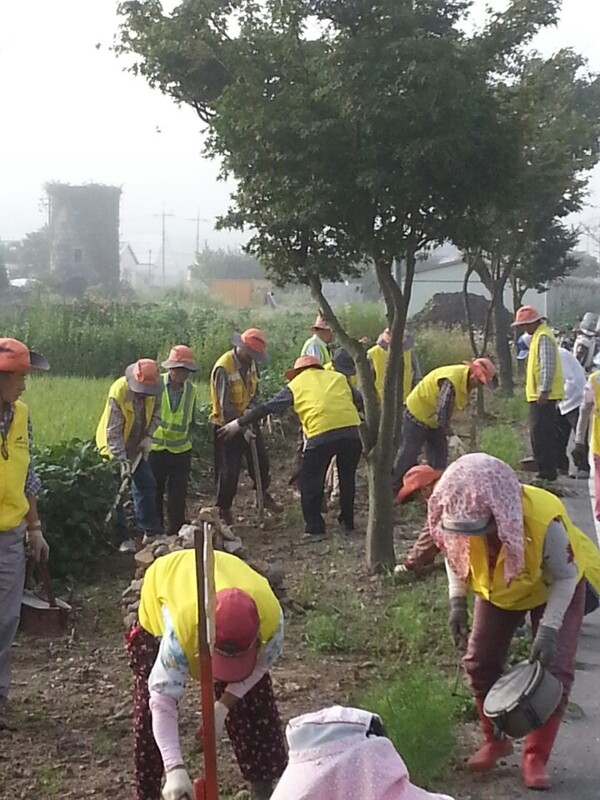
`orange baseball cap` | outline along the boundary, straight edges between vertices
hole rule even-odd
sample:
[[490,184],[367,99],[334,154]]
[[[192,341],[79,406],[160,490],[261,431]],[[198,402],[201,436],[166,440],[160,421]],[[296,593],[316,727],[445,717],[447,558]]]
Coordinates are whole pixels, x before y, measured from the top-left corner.
[[125,374],[129,388],[134,392],[146,395],[155,396],[162,393],[163,387],[156,361],[145,358],[127,366]]
[[195,362],[193,351],[187,345],[175,345],[170,351],[168,359],[161,364],[162,368],[169,369],[182,368],[192,372],[198,371],[198,367]]
[[487,358],[482,357],[469,361],[464,362],[469,368],[471,375],[481,383],[485,385],[489,385],[493,382],[496,375],[496,370],[494,364]]
[[305,355],[297,358],[294,364],[293,368],[288,369],[284,374],[287,379],[291,381],[295,377],[303,370],[309,368],[316,368],[323,369],[323,366],[318,357],[310,355]]
[[435,469],[426,464],[418,465],[413,467],[405,473],[402,486],[397,495],[397,499],[399,503],[404,503],[417,491],[439,480],[443,471]]
[[544,318],[537,309],[530,305],[524,305],[517,310],[514,321],[511,324],[512,328],[521,325],[531,324],[539,321]]
[[260,329],[254,328],[249,328],[241,334],[235,332],[231,338],[231,342],[235,347],[239,347],[243,349],[255,360],[263,363],[268,361],[267,344],[267,340],[265,335]]
[[49,364],[43,356],[31,350],[23,343],[18,340],[10,338],[0,338],[0,372],[12,372],[26,374],[33,370],[46,371],[49,369]]

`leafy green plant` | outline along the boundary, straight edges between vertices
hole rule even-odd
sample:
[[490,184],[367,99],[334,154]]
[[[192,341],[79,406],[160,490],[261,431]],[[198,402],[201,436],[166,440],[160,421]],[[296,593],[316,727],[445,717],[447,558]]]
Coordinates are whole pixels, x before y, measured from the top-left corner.
[[482,451],[498,458],[510,465],[514,469],[519,468],[520,462],[523,455],[523,445],[521,436],[518,430],[505,424],[488,427],[482,431],[479,444]]
[[352,650],[348,628],[342,615],[334,613],[309,612],[306,619],[305,630],[305,639],[310,649],[319,653],[329,653]]
[[117,489],[117,481],[113,466],[99,455],[93,442],[71,441],[37,449],[34,458],[35,469],[42,482],[42,489],[38,498],[40,514],[51,549],[50,558],[50,571],[54,578],[90,578],[96,571],[98,556],[109,550],[110,532],[104,524],[104,519],[114,500]]
[[357,698],[357,705],[381,716],[387,734],[406,763],[413,781],[418,784],[427,787],[447,763],[455,744],[454,730],[459,706],[458,699],[453,696],[452,688],[440,673],[425,664],[406,669],[399,680],[386,685],[376,685]]

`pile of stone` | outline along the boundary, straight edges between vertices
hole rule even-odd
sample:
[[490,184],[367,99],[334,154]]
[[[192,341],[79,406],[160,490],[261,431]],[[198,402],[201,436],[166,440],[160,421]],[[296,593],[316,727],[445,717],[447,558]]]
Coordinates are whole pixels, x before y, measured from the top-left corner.
[[194,524],[183,526],[178,535],[166,537],[147,545],[135,555],[136,572],[133,580],[122,594],[121,602],[125,628],[128,630],[136,623],[144,574],[150,565],[160,557],[179,550],[193,548],[195,532],[198,526],[207,524],[212,532],[214,549],[232,553],[243,559],[254,569],[266,578],[282,605],[295,613],[299,613],[304,610],[288,599],[284,583],[284,570],[275,565],[270,565],[264,560],[251,558],[246,551],[240,538],[235,535],[229,527],[221,522],[217,508],[202,508]]

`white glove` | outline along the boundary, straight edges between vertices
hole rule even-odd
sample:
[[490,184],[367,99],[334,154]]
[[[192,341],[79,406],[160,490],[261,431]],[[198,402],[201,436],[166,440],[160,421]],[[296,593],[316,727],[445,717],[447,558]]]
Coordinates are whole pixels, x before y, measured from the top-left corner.
[[130,461],[126,459],[120,461],[120,475],[121,481],[125,480],[125,479],[130,477],[132,472],[132,466]]
[[194,800],[194,793],[191,781],[185,768],[182,766],[173,769],[167,772],[166,779],[162,794],[163,800]]
[[448,441],[449,447],[456,449],[459,453],[463,454],[467,453],[462,441],[458,435],[454,434],[454,435],[450,436]]
[[219,436],[228,439],[232,438],[240,432],[240,425],[238,420],[234,420],[222,426],[219,430]]
[[43,535],[41,528],[36,528],[28,529],[26,533],[26,542],[35,561],[39,562],[42,560],[47,561],[49,556],[50,549],[48,544]]
[[142,453],[142,459],[147,460],[150,453],[152,445],[152,441],[151,437],[147,436],[141,442],[139,448]]
[[215,729],[215,736],[217,743],[221,740],[223,736],[226,717],[227,717],[229,710],[224,704],[217,700],[214,705]]
[[250,427],[249,427],[244,430],[243,436],[246,442],[250,444],[251,441],[256,439],[256,435]]

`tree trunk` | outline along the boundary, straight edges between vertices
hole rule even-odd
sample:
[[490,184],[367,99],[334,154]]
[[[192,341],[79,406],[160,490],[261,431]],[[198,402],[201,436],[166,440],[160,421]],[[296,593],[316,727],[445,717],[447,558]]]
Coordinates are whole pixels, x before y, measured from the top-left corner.
[[503,393],[512,397],[514,389],[512,356],[509,344],[510,332],[510,328],[507,322],[507,311],[504,305],[502,294],[494,302],[494,330],[496,351],[498,366],[499,383]]
[[380,572],[386,567],[392,567],[395,563],[395,557],[393,545],[393,498],[391,488],[391,472],[395,454],[389,444],[389,439],[384,441],[380,438],[377,444],[366,459],[369,497],[369,505],[366,548],[367,562],[369,569],[374,572]]

